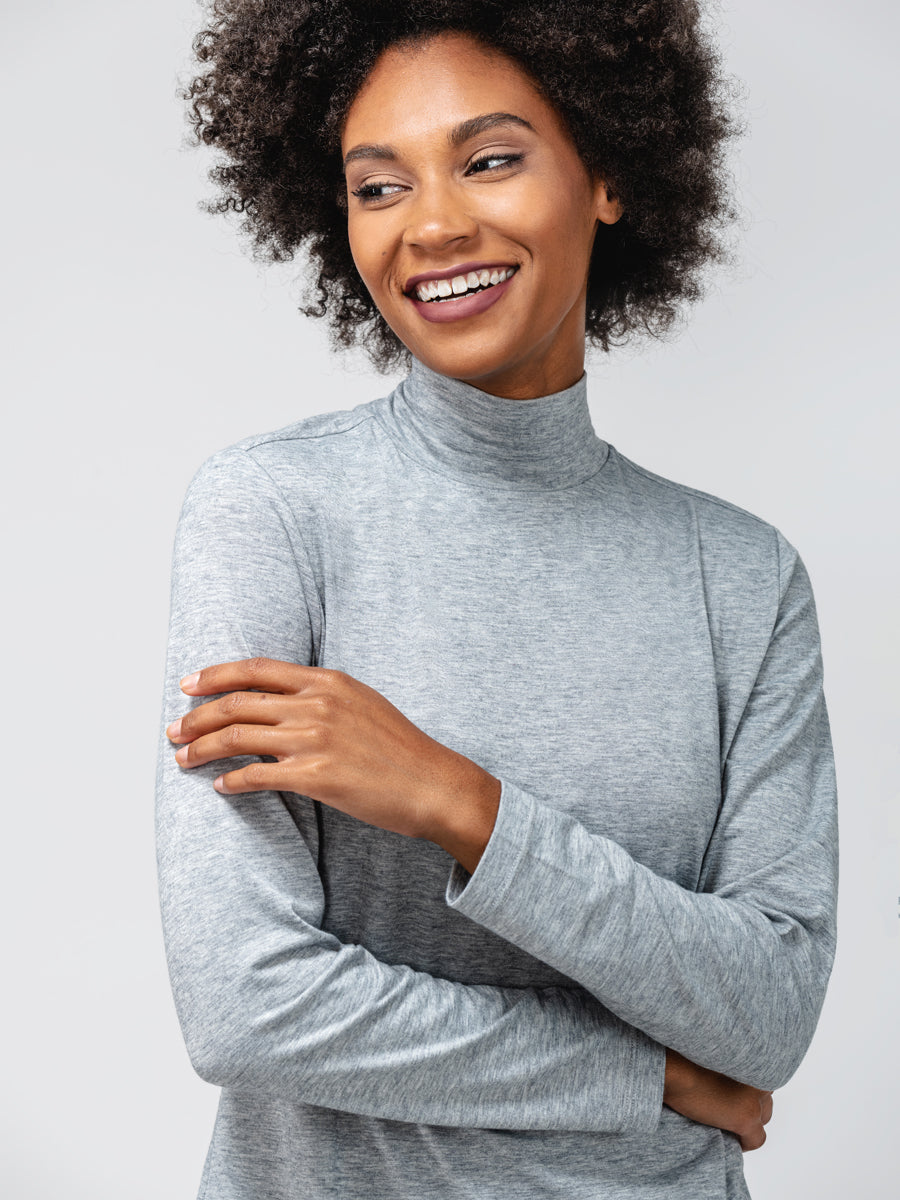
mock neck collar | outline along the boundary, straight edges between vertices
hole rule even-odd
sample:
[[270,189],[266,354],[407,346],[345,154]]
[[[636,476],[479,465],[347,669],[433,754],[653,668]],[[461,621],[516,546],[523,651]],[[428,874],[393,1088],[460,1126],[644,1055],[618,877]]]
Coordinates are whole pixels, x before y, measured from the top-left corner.
[[409,376],[388,396],[385,411],[389,430],[410,455],[431,468],[455,477],[503,487],[564,488],[581,482],[599,470],[608,456],[608,446],[595,435],[588,406],[586,375],[565,390],[535,399],[519,400],[496,397],[463,382],[438,374],[414,358]]

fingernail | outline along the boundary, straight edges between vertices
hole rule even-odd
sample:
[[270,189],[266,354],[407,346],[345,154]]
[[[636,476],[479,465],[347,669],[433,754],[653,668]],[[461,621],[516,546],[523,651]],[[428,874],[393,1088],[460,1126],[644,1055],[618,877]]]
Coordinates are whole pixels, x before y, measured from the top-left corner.
[[188,690],[196,686],[199,680],[200,672],[197,672],[187,676],[181,680],[180,686],[182,690]]
[[181,730],[182,719],[180,718],[171,723],[166,730],[167,735],[170,740],[175,740],[179,737]]
[[176,752],[175,757],[176,761],[183,765],[187,757],[189,748],[188,746],[184,746]]
[[225,778],[222,776],[218,776],[214,781],[213,787],[217,790],[223,790],[224,784],[223,779]]

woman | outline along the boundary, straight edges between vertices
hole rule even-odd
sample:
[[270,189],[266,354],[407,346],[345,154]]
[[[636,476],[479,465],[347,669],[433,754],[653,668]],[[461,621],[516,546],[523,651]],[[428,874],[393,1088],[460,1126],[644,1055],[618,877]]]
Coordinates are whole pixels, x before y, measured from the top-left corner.
[[833,955],[836,860],[834,781],[814,604],[803,562],[777,530],[733,505],[643,471],[594,434],[586,401],[585,333],[604,348],[636,328],[664,329],[716,250],[715,227],[727,216],[719,153],[729,131],[714,62],[690,4],[343,5],[232,1],[197,43],[207,70],[191,85],[198,136],[223,150],[221,209],[245,211],[248,231],[276,258],[306,244],[319,264],[317,312],[330,314],[338,342],[364,339],[380,365],[411,354],[410,376],[388,397],[244,441],[208,459],[189,488],[177,534],[157,817],[162,908],[175,999],[194,1068],[223,1089],[201,1197],[746,1197],[740,1152],[762,1144],[773,1091],[797,1069],[817,1022]]

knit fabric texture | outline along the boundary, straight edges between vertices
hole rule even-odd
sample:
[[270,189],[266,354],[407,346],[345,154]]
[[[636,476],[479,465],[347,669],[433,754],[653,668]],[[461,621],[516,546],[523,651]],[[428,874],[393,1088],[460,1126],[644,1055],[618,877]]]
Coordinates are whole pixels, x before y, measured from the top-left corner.
[[178,689],[183,675],[216,663],[260,656],[342,670],[375,688],[429,735],[478,763],[502,781],[499,815],[485,854],[471,876],[435,845],[373,828],[299,794],[218,795],[211,781],[249,758],[183,770],[161,732],[157,795],[157,840],[162,918],[174,998],[192,1065],[223,1091],[199,1195],[205,1200],[702,1200],[747,1198],[738,1139],[662,1107],[665,1048],[758,1088],[780,1088],[799,1066],[816,1026],[834,954],[837,853],[835,781],[814,598],[801,557],[777,529],[736,506],[638,467],[594,433],[585,378],[563,392],[527,401],[496,398],[417,363],[391,395],[349,410],[319,414],[214,454],[198,471],[185,498],[175,543],[163,727],[196,703]]

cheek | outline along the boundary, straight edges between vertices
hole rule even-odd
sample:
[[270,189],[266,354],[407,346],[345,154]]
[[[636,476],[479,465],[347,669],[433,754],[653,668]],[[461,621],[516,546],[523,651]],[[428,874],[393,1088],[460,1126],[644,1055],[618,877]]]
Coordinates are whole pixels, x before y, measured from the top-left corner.
[[386,251],[384,239],[380,235],[380,227],[371,220],[371,214],[359,213],[348,217],[348,238],[352,256],[359,272],[368,286],[377,286],[379,264],[383,261]]
[[577,299],[583,289],[589,267],[593,227],[581,211],[573,211],[560,205],[540,223],[532,222],[532,245],[539,254],[539,259],[536,263],[536,275],[540,288],[540,305],[543,310],[558,315],[567,311]]
[[351,253],[359,275],[376,304],[380,307],[391,300],[390,274],[393,261],[394,244],[385,211],[377,214],[361,213],[348,217],[348,238]]
[[588,203],[578,194],[573,196],[571,190],[536,177],[531,185],[521,189],[498,209],[495,214],[505,230],[528,250],[543,274],[557,275],[561,269],[578,272],[589,256],[595,219]]
[[367,243],[359,228],[359,222],[351,216],[348,220],[347,233],[351,254],[358,271],[365,283],[370,272],[368,257],[366,253]]

